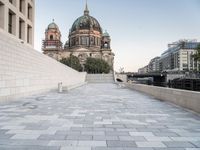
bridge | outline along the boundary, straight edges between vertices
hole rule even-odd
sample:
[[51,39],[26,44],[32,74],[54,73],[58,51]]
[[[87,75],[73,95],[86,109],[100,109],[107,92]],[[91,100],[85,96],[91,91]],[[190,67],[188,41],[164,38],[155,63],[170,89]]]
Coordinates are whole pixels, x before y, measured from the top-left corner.
[[147,73],[143,74],[133,73],[125,73],[125,76],[126,74],[128,80],[132,80],[140,78],[146,78],[150,77],[153,78],[153,83],[151,84],[158,86],[163,86],[166,82],[166,74],[164,73]]

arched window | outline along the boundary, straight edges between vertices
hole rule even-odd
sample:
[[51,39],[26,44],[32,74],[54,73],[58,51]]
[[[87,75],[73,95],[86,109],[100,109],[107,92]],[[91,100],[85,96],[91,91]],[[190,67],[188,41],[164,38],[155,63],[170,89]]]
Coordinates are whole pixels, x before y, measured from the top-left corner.
[[106,41],[104,44],[104,48],[108,48],[108,43]]
[[50,40],[53,40],[53,35],[50,35]]

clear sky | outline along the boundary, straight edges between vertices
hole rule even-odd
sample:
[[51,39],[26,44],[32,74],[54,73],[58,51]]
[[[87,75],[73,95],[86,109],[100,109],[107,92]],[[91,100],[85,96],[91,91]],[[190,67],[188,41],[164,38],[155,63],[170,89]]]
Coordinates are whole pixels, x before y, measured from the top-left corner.
[[[90,15],[96,18],[99,22],[103,30],[107,30],[111,37],[111,45],[112,49],[115,54],[115,70],[118,71],[120,67],[124,67],[125,71],[135,71],[139,68],[147,65],[150,60],[156,56],[160,56],[162,52],[167,49],[167,44],[182,39],[196,39],[200,42],[200,0],[88,0],[88,6],[90,11]],[[54,18],[57,25],[58,25],[62,34],[62,42],[65,43],[68,38],[69,29],[70,29],[75,19],[82,15],[85,7],[85,0],[36,0],[35,33],[35,48],[41,52],[42,39],[44,39],[44,33],[49,23],[51,23]]]

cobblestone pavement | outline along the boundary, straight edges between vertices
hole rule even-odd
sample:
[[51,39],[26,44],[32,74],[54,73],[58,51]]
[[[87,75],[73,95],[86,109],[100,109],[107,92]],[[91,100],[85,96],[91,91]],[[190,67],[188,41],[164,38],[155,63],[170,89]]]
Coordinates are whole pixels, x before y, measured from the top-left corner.
[[52,92],[36,96],[32,96],[28,98],[17,101],[5,103],[0,105],[0,150],[200,150],[200,118],[198,115],[168,103],[156,100],[152,97],[143,94],[138,92],[122,88],[114,84],[90,84],[62,94]]

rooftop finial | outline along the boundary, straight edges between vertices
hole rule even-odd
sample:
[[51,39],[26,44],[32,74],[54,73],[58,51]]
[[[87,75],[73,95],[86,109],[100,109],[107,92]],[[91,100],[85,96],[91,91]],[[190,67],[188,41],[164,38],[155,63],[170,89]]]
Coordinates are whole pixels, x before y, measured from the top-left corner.
[[53,19],[52,21],[54,22],[56,20]]
[[87,0],[86,0],[86,4],[84,12],[84,15],[89,15],[89,11],[87,3]]

